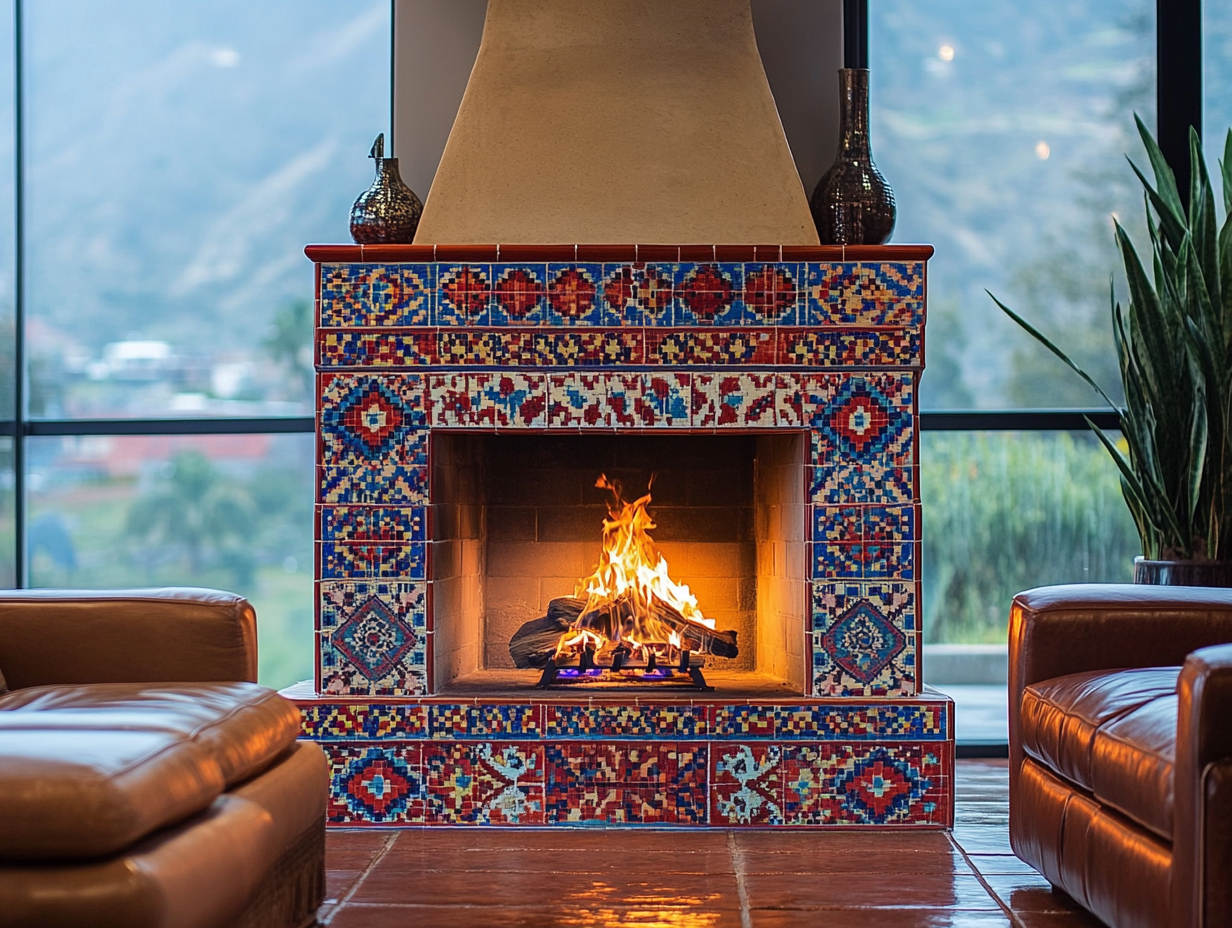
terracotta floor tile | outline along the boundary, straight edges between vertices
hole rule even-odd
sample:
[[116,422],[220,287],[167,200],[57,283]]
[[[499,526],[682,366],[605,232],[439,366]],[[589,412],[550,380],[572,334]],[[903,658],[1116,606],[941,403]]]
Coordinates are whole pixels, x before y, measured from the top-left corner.
[[861,847],[836,853],[823,850],[802,848],[788,851],[770,849],[740,850],[741,869],[746,873],[948,873],[970,873],[970,869],[960,853],[946,843],[947,847],[925,851],[897,849],[892,851]]
[[669,907],[702,905],[717,908],[739,908],[735,878],[733,874],[610,873],[464,872],[452,871],[408,873],[385,865],[383,861],[362,883],[352,899],[355,903],[461,905],[498,907],[541,903],[546,906],[592,905]]
[[993,909],[998,904],[986,891],[973,874],[903,874],[896,876],[862,873],[838,873],[834,874],[747,874],[745,881],[750,907],[759,908],[847,908],[855,906],[874,908],[895,907]]
[[992,825],[968,825],[956,824],[953,833],[954,840],[969,854],[1013,854],[1009,843],[1008,829],[1004,826]]
[[336,901],[344,895],[362,874],[363,870],[336,870],[331,868],[326,871],[326,899]]
[[685,846],[694,851],[726,852],[727,841],[726,832],[711,829],[681,830],[663,830],[604,828],[577,828],[559,827],[540,830],[510,828],[509,829],[477,828],[424,828],[405,831],[398,842],[398,850],[420,846],[436,850],[459,849],[555,849],[571,851],[611,849],[614,845],[628,851],[673,851]]
[[1004,904],[1008,905],[1015,912],[1056,912],[1063,913],[1086,912],[1080,905],[1065,894],[1053,892],[1047,880],[1037,874],[986,874],[985,880]]
[[626,928],[741,928],[740,912],[734,910],[684,909],[627,908],[600,906],[585,908],[534,907],[490,908],[431,906],[360,906],[348,905],[330,922],[330,928]]
[[1015,917],[1022,928],[1107,928],[1098,919],[1086,912],[1062,913],[1038,912],[1016,912]]
[[327,854],[331,855],[340,851],[349,850],[361,851],[366,850],[379,850],[391,836],[401,837],[404,833],[395,829],[375,828],[353,829],[331,829],[327,829],[326,838]]
[[752,910],[751,917],[753,928],[866,928],[959,928],[1011,928],[1011,921],[1000,909],[978,910],[926,909],[911,908],[894,910],[859,908],[816,910]]
[[885,830],[874,831],[837,828],[833,830],[812,830],[805,832],[778,830],[737,830],[732,833],[740,847],[747,850],[767,849],[784,853],[842,854],[862,850],[872,850],[890,853],[902,850],[926,852],[950,853],[952,846],[946,834],[940,831],[913,831],[908,833]]
[[1015,874],[1038,875],[1036,870],[1012,854],[970,854],[969,859],[979,873],[986,875],[1001,874]]
[[725,847],[720,851],[694,851],[683,841],[677,843],[686,845],[675,849],[628,850],[617,837],[607,849],[504,848],[492,849],[439,849],[425,845],[397,846],[382,859],[381,867],[412,871],[435,870],[528,872],[608,872],[618,870],[681,873],[717,873],[732,872],[730,855]]

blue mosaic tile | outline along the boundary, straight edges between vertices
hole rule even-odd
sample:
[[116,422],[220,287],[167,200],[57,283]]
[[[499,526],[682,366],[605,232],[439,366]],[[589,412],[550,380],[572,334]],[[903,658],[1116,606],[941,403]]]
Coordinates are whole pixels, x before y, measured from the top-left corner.
[[398,741],[427,738],[428,733],[428,708],[423,705],[369,703],[313,703],[301,705],[302,737],[318,741]]
[[788,262],[758,264],[746,263],[743,267],[743,324],[755,326],[781,325],[785,326],[806,325],[808,321],[799,321],[798,308],[802,293],[799,283],[799,265]]
[[321,542],[320,547],[320,579],[398,579],[419,580],[426,579],[426,557],[427,549],[425,543],[414,543],[398,545],[366,544],[344,544],[333,542]]
[[427,434],[421,430],[427,425],[424,376],[419,374],[346,374],[321,375],[319,404],[322,463],[333,466],[374,462],[385,464],[416,464],[423,458]]
[[673,287],[675,292],[673,324],[679,326],[737,326],[745,324],[743,294],[743,265],[738,263],[681,263],[673,267]]
[[810,468],[810,502],[824,504],[867,503],[912,503],[916,498],[913,468],[893,466],[880,462],[828,464]]
[[430,707],[430,722],[433,739],[484,738],[497,737],[503,739],[539,739],[543,733],[543,706],[535,704],[435,704]]
[[916,669],[917,622],[915,585],[911,583],[863,583],[848,581],[826,582],[814,582],[812,592],[813,640],[813,695],[818,696],[914,696],[917,688]]
[[319,540],[344,543],[371,542],[394,544],[426,541],[427,508],[420,507],[320,506]]
[[437,326],[463,326],[484,324],[488,318],[493,279],[491,266],[486,264],[439,265],[437,272],[438,291],[433,310],[433,323]]
[[421,466],[387,465],[357,465],[346,466],[318,466],[318,502],[325,504],[388,504],[401,506],[426,504],[428,500],[428,468]]
[[557,326],[615,326],[621,324],[622,316],[619,311],[610,311],[605,306],[602,289],[604,280],[602,265],[579,263],[548,264],[547,272],[546,307],[546,324]]
[[709,731],[706,707],[689,705],[661,706],[657,705],[607,706],[593,705],[549,705],[545,707],[546,715],[544,737],[552,739],[569,738],[665,739],[674,741],[679,739],[705,736]]
[[547,264],[492,264],[492,293],[487,318],[479,321],[479,325],[506,326],[538,326],[546,323]]

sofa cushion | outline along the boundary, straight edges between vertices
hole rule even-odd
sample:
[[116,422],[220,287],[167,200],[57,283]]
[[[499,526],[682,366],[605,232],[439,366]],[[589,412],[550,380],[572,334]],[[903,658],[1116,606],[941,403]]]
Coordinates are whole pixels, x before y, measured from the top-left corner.
[[1177,714],[1176,683],[1180,668],[1168,667],[1079,673],[1043,681],[1025,688],[1021,708],[1021,738],[1024,751],[1061,777],[1165,838],[1172,840],[1173,768]]
[[177,822],[209,806],[225,787],[221,769],[207,748],[178,732],[76,728],[62,729],[0,728],[0,860],[82,859],[113,854],[158,829]]
[[268,689],[251,683],[241,683],[173,684],[130,683],[50,686],[25,688],[0,699],[0,730],[32,729],[68,731],[74,729],[172,732],[185,735],[206,749],[218,764],[228,787],[262,771],[295,741],[300,731],[300,715],[294,704]]

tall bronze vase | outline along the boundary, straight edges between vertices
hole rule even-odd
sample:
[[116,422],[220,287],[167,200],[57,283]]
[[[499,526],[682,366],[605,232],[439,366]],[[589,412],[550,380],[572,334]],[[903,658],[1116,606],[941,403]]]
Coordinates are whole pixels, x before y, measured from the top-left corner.
[[872,162],[869,134],[869,71],[865,69],[840,69],[839,74],[841,117],[839,146],[835,162],[817,184],[809,203],[821,244],[881,244],[890,237],[896,218],[896,208],[892,190]]
[[350,231],[355,242],[361,244],[412,244],[424,206],[418,197],[400,178],[397,158],[384,158],[384,140],[382,132],[374,142],[369,156],[375,160],[376,176],[371,186],[355,202],[350,213]]

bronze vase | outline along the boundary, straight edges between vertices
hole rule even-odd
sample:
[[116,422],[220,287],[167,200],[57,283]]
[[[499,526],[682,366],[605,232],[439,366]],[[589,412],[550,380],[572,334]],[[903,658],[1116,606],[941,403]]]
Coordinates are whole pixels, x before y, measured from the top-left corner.
[[397,158],[384,158],[384,140],[381,132],[374,143],[369,155],[375,160],[376,175],[372,184],[355,202],[350,213],[350,229],[354,242],[361,244],[412,244],[423,209],[422,201],[400,178]]
[[840,69],[839,74],[841,116],[839,146],[835,162],[817,184],[809,203],[821,244],[881,244],[889,238],[895,224],[896,210],[893,192],[872,162],[869,135],[869,71],[865,69]]

